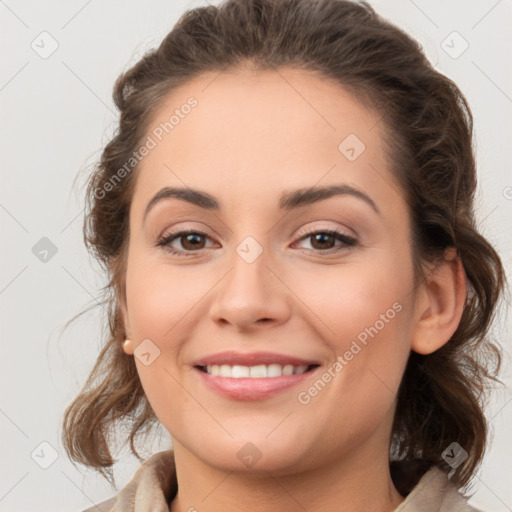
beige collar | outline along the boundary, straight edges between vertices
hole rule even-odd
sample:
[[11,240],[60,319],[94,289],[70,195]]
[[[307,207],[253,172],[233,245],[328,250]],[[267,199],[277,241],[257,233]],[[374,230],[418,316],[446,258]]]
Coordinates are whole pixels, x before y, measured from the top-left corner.
[[[142,465],[128,484],[114,497],[88,509],[82,512],[169,512],[169,504],[177,493],[177,481],[173,450],[169,450],[156,453]],[[417,484],[402,503],[393,512],[479,512],[471,507],[442,470],[436,467],[431,467],[421,478]]]

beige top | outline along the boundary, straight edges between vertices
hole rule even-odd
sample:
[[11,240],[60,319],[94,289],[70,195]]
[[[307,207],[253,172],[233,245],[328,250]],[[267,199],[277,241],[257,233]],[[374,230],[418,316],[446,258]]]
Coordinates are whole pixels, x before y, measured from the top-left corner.
[[[140,467],[131,481],[115,496],[82,512],[169,512],[169,504],[177,493],[177,483],[173,452],[169,450],[160,452],[154,455]],[[424,474],[416,485],[394,512],[480,512],[476,509],[471,507],[442,470],[437,467],[433,467]]]

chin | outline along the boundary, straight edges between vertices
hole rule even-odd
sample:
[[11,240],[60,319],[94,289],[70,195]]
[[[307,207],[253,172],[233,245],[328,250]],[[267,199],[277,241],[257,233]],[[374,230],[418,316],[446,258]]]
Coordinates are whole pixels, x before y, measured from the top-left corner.
[[234,471],[240,473],[268,476],[269,471],[275,476],[289,474],[297,471],[301,460],[308,460],[303,450],[303,441],[289,437],[283,443],[283,439],[276,436],[275,439],[271,439],[272,435],[266,438],[268,434],[251,436],[250,432],[241,437],[237,437],[223,440],[208,440],[205,446],[195,444],[195,448],[189,448],[194,454],[206,464],[224,471]]

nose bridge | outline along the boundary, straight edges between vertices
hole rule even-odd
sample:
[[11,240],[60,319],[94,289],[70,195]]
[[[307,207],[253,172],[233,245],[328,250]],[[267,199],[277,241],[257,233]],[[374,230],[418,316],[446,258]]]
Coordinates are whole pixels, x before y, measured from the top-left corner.
[[[267,238],[262,240],[263,236],[259,235],[254,236],[248,235],[235,247],[233,252],[227,259],[231,269],[215,295],[214,302],[211,306],[211,316],[217,320],[222,319],[240,327],[249,325],[262,319],[281,321],[286,317],[286,295],[281,284],[269,267],[272,259],[270,250],[266,245]],[[260,238],[261,242],[256,239],[256,237]]]
[[264,241],[258,242],[254,236],[250,235],[244,238],[234,249],[234,254],[229,258],[232,270],[228,276],[228,284],[225,288],[226,297],[228,297],[236,303],[245,304],[255,304],[260,302],[263,304],[269,291],[268,288],[271,284],[268,275],[270,272],[267,266],[269,262],[269,250],[267,246],[264,247]]

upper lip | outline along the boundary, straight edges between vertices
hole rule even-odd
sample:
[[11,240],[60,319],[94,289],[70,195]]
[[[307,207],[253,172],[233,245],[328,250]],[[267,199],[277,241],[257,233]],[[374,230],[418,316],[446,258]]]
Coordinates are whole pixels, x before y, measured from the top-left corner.
[[234,351],[225,351],[205,356],[201,358],[194,363],[195,366],[222,365],[234,365],[249,366],[278,364],[283,366],[290,365],[299,366],[304,365],[308,366],[318,364],[317,362],[289,355],[277,353],[259,351],[261,352],[242,353]]

